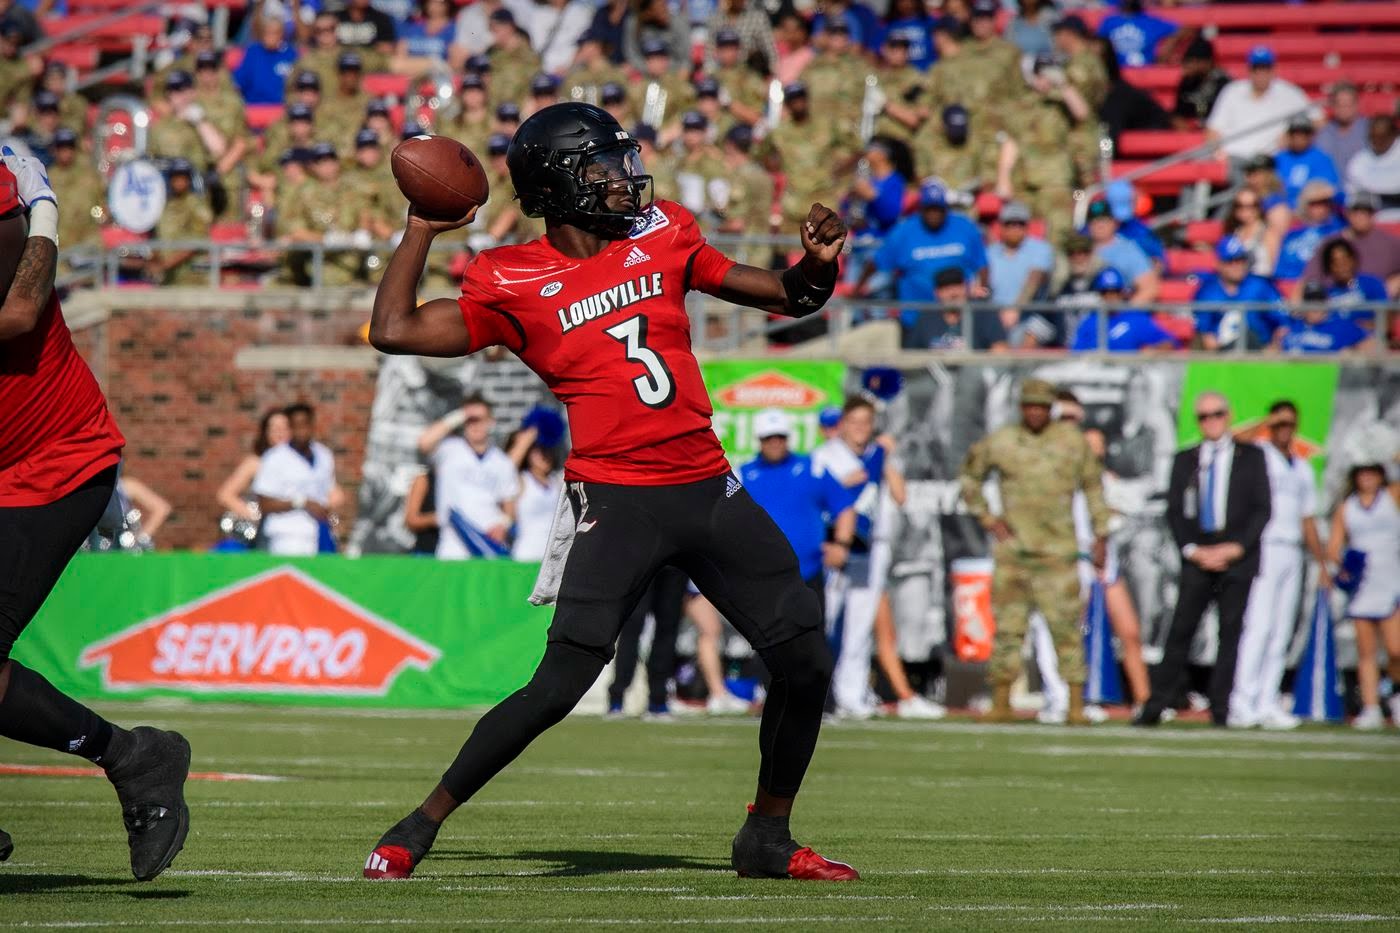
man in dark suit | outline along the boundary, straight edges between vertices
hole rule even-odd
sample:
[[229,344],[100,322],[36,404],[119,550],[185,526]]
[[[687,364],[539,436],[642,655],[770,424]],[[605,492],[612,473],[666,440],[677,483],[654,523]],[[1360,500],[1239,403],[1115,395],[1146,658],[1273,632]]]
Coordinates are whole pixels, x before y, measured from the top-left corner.
[[1253,579],[1258,572],[1261,535],[1271,513],[1270,486],[1264,457],[1258,446],[1234,444],[1230,431],[1231,415],[1227,398],[1209,391],[1196,398],[1195,413],[1203,439],[1200,444],[1179,452],[1174,459],[1168,492],[1167,520],[1182,557],[1178,598],[1161,661],[1152,671],[1152,692],[1134,724],[1146,726],[1159,724],[1163,711],[1179,694],[1193,637],[1207,606],[1214,601],[1220,617],[1217,658],[1208,689],[1213,724],[1225,726],[1244,614]]

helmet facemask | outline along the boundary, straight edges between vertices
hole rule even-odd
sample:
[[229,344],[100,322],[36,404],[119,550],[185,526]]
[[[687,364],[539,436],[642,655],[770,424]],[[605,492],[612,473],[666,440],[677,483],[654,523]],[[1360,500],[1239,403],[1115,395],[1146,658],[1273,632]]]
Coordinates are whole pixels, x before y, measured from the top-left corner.
[[[653,203],[652,178],[646,174],[641,161],[639,144],[630,139],[615,145],[581,154],[576,151],[563,151],[556,155],[558,167],[572,172],[576,181],[576,192],[570,216],[563,219],[585,230],[610,239],[625,237],[644,216]],[[608,200],[624,201],[620,208],[609,207]]]

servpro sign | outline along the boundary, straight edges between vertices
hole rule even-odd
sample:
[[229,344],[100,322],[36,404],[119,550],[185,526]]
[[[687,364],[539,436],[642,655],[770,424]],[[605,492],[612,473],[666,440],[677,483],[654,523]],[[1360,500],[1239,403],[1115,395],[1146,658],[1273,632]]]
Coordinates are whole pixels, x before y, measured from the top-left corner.
[[731,460],[740,464],[756,455],[758,443],[752,432],[753,415],[764,408],[782,408],[793,416],[797,435],[789,440],[794,450],[807,453],[819,444],[818,414],[822,407],[841,404],[846,365],[840,362],[803,360],[770,361],[707,361],[702,363],[702,372],[714,409],[712,423]]
[[140,622],[83,649],[78,660],[79,668],[100,667],[105,688],[121,691],[162,687],[222,692],[308,693],[383,696],[407,666],[427,671],[441,656],[438,649],[374,614],[291,566],[281,566],[238,582],[185,605]]

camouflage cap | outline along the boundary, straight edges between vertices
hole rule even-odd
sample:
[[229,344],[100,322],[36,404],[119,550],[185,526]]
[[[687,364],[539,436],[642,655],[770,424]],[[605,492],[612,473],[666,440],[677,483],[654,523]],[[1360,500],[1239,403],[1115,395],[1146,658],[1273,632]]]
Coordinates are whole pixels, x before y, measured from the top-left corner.
[[1056,400],[1057,389],[1051,382],[1041,379],[1029,379],[1022,382],[1020,394],[1020,405],[1053,405]]

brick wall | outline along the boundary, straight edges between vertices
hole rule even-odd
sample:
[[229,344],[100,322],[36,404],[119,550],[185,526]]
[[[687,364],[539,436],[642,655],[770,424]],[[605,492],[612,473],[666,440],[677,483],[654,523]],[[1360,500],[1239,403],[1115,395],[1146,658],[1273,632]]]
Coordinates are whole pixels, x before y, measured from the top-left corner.
[[305,400],[317,408],[320,437],[336,454],[338,478],[350,496],[345,518],[352,519],[375,383],[376,355],[359,341],[357,331],[368,318],[368,297],[362,294],[275,292],[245,293],[182,289],[155,291],[117,291],[79,296],[64,305],[78,347],[100,380],[127,441],[124,471],[145,481],[173,504],[173,515],[157,539],[162,548],[204,548],[218,540],[216,489],[250,450],[258,419],[266,409]]

